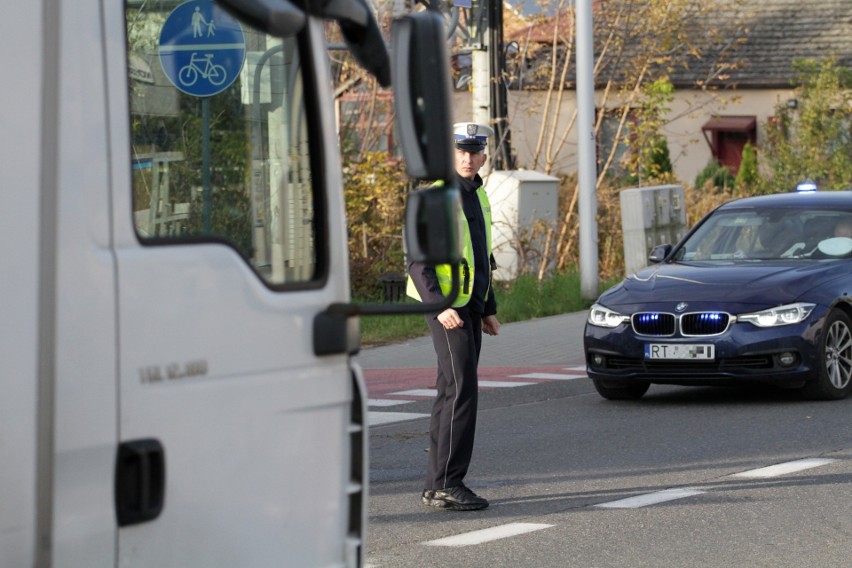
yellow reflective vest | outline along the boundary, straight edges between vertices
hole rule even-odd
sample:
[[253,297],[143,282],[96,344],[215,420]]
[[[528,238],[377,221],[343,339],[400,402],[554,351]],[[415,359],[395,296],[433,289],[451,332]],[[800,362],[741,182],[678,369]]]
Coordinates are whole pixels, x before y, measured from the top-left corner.
[[[468,223],[462,207],[459,207],[459,231],[461,248],[461,261],[455,266],[459,274],[460,287],[459,294],[451,307],[461,307],[467,305],[472,295],[475,265],[472,241]],[[485,226],[487,259],[491,258],[492,248],[491,224],[492,220],[490,203],[484,188],[480,187],[476,191],[483,214]],[[434,266],[442,294],[448,296],[452,287],[452,267],[449,263]],[[407,279],[406,295],[418,301],[422,301],[410,275]],[[485,260],[489,268],[489,292],[491,279],[491,265],[490,260]]]

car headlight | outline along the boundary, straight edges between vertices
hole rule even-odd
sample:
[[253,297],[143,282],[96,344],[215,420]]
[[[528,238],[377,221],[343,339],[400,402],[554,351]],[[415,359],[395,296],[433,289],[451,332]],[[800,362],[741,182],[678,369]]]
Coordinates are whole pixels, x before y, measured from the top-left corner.
[[629,321],[629,317],[616,312],[598,304],[595,304],[591,306],[588,317],[588,323],[597,326],[610,328],[614,328],[623,323]]
[[747,314],[741,314],[737,316],[737,321],[747,322],[759,327],[773,327],[799,323],[803,321],[810,315],[816,304],[804,303],[796,303]]

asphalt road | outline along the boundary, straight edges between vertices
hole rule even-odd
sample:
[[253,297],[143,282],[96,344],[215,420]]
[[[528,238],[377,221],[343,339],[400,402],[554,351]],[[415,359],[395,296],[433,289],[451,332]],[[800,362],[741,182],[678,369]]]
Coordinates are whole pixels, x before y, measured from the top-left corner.
[[807,403],[793,393],[761,388],[652,387],[646,396],[635,402],[604,401],[583,375],[581,341],[584,314],[569,314],[505,326],[499,338],[485,338],[481,368],[491,386],[482,388],[476,447],[467,485],[492,502],[486,511],[459,513],[430,510],[418,504],[426,458],[430,382],[434,381],[433,356],[427,337],[399,345],[365,350],[358,358],[366,373],[372,405],[370,502],[367,563],[374,568],[471,567],[849,567],[852,563],[852,400]]

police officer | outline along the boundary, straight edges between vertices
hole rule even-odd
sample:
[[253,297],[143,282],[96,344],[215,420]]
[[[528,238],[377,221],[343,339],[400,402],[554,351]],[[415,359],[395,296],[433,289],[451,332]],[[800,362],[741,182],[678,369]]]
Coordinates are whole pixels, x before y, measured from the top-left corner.
[[421,501],[424,505],[447,510],[478,510],[488,507],[488,501],[467,488],[463,482],[472,457],[477,414],[478,384],[477,370],[483,332],[490,335],[498,335],[500,325],[495,315],[497,310],[491,279],[493,260],[491,245],[491,210],[479,171],[487,159],[485,151],[488,137],[494,133],[488,126],[475,123],[456,123],[454,127],[455,183],[460,189],[464,221],[460,219],[462,252],[462,261],[456,266],[444,265],[432,266],[410,261],[407,294],[413,298],[427,302],[441,301],[450,292],[453,269],[459,271],[461,286],[459,296],[451,307],[439,313],[425,315],[437,356],[437,395],[432,407],[427,475]]

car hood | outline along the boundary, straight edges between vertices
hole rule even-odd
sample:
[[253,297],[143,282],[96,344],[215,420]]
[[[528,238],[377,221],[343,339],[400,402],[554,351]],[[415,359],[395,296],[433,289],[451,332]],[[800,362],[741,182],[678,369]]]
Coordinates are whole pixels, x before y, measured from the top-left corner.
[[755,264],[735,263],[696,263],[692,264],[664,263],[645,268],[630,276],[602,296],[601,301],[610,306],[682,302],[704,302],[748,305],[775,306],[799,300],[809,291],[833,279],[849,273],[848,263],[840,261],[815,262],[763,261]]

